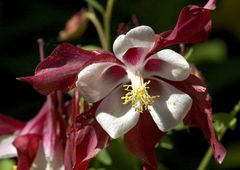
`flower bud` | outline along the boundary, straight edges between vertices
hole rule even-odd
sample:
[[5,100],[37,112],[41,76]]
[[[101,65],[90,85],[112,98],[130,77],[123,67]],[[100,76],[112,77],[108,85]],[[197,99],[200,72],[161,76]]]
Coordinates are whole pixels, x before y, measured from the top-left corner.
[[75,39],[79,37],[85,32],[87,25],[88,20],[86,16],[87,11],[84,9],[81,10],[70,18],[66,24],[64,30],[60,31],[59,34],[59,40],[62,41],[71,40]]

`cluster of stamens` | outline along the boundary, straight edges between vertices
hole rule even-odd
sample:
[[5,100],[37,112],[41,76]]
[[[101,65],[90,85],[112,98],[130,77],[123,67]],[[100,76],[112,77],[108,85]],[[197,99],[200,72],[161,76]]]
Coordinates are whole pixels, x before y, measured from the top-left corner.
[[134,87],[131,85],[126,85],[128,84],[123,85],[124,89],[128,92],[121,98],[123,100],[123,104],[130,104],[136,111],[141,113],[146,110],[148,110],[148,106],[149,106],[153,105],[155,100],[157,96],[150,96],[148,93],[147,89],[149,89],[148,85],[150,84],[150,80],[146,82],[141,86]]

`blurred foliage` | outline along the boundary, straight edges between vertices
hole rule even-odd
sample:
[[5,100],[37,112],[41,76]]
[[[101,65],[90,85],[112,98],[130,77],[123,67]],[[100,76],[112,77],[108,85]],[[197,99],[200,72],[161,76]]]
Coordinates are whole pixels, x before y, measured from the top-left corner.
[[192,50],[193,49],[191,54],[188,58],[188,61],[195,64],[198,64],[207,62],[216,63],[216,64],[225,62],[227,58],[227,47],[224,41],[219,39],[213,39],[215,40],[210,40],[204,43],[192,46]]
[[4,159],[6,160],[0,160],[0,169],[3,170],[12,170],[14,165],[16,164],[14,160],[8,159]]
[[237,120],[236,117],[227,113],[216,113],[218,114],[214,114],[213,118],[214,122],[214,126],[217,133],[222,132],[220,131],[224,128],[228,128],[232,130],[234,130],[236,127]]
[[240,3],[239,0],[222,0],[218,2],[218,10],[215,11],[213,16],[214,24],[214,28],[220,29],[230,33],[234,35],[231,35],[236,37],[234,38],[240,39],[240,25],[238,21],[240,14],[240,10],[239,12],[240,7]]
[[[126,147],[123,143],[123,139],[121,138],[120,138],[116,140],[112,140],[110,145],[107,149],[108,153],[107,156],[105,155],[104,157],[107,157],[107,163],[102,160],[103,157],[102,152],[100,152],[92,162],[92,167],[96,169],[103,168],[107,170],[122,170],[120,169],[129,170],[136,170],[140,169],[140,164],[141,166],[139,159],[133,155],[128,151]],[[102,158],[100,159],[99,159],[101,155]],[[105,152],[106,154],[106,151],[102,151]],[[109,156],[110,154],[111,158]]]
[[[22,120],[27,120],[36,114],[45,98],[36,92],[31,86],[15,80],[16,77],[21,76],[30,75],[34,73],[34,69],[39,61],[38,47],[36,42],[39,37],[44,38],[46,43],[46,54],[50,53],[58,43],[57,38],[59,31],[63,29],[65,24],[70,17],[87,4],[82,0],[76,1],[72,0],[64,1],[50,0],[52,1],[43,0],[39,1],[35,0],[23,0],[19,1],[3,0],[0,3],[0,66],[1,86],[2,90],[1,97],[0,113],[5,113]],[[226,136],[223,139],[223,144],[228,148],[228,153],[225,160],[220,167],[213,159],[210,164],[210,169],[224,169],[229,170],[240,169],[240,147],[239,122],[236,123],[236,118],[232,117],[227,114],[239,99],[240,97],[239,89],[240,85],[240,24],[239,20],[240,14],[240,0],[218,0],[217,8],[213,13],[213,30],[208,41],[202,44],[187,46],[189,53],[188,60],[198,66],[202,72],[204,76],[213,100],[213,109],[214,113],[221,113],[214,116],[216,130],[220,130],[224,127],[236,128],[234,131],[228,131]],[[145,24],[151,26],[156,32],[160,32],[173,28],[176,23],[179,12],[185,6],[189,4],[205,4],[205,0],[121,0],[117,0],[113,9],[112,32],[112,41],[117,37],[116,33],[119,23],[124,22],[131,26],[131,16],[136,15],[140,24]],[[189,130],[180,125],[173,133],[169,133],[157,146],[157,152],[160,169],[191,169],[195,169],[200,161],[208,145],[203,136],[198,130],[192,129]],[[101,152],[91,163],[92,170],[101,170],[105,169],[112,170],[136,170],[140,169],[142,162],[128,151],[124,145],[121,139],[112,141],[108,149]],[[96,31],[90,23],[88,28],[83,36],[77,40],[71,41],[71,43],[77,44],[87,49],[96,49],[100,46]],[[0,160],[0,170],[10,170],[15,163],[14,160]],[[101,12],[102,7],[96,4],[94,0],[88,0]],[[100,4],[105,5],[106,0],[99,0]]]
[[112,164],[112,160],[107,150],[102,150],[96,157],[97,160],[102,163],[106,165],[111,165]]

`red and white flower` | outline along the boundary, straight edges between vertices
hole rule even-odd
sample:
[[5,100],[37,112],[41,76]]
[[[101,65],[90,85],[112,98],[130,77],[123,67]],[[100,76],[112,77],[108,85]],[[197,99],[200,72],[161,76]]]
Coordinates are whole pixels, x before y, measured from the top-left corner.
[[0,158],[6,158],[17,157],[18,159],[17,170],[41,169],[54,170],[64,170],[64,143],[66,139],[65,135],[66,133],[66,126],[55,104],[57,99],[51,94],[37,115],[32,119],[26,123],[22,122],[0,114],[0,135],[5,134],[0,139]]
[[160,131],[166,131],[174,127],[183,120],[186,114],[191,108],[192,100],[190,96],[170,85],[164,79],[175,81],[183,81],[190,75],[191,69],[184,57],[177,53],[169,49],[165,49],[151,55],[149,53],[154,45],[156,36],[153,30],[147,26],[140,26],[131,30],[125,35],[120,35],[115,41],[113,45],[113,50],[116,57],[120,62],[119,63],[111,62],[100,62],[89,65],[79,72],[76,85],[83,97],[90,102],[96,102],[103,99],[96,111],[96,119],[104,129],[112,138],[116,138],[126,133],[137,124],[140,114],[148,110]]
[[[65,154],[71,153],[73,145],[74,153],[71,159],[65,161],[65,166],[70,168],[79,169],[86,169],[89,160],[101,149],[107,147],[109,136],[104,132],[106,131],[113,139],[124,134],[124,141],[128,149],[140,158],[144,160],[144,169],[157,169],[157,163],[154,151],[156,145],[164,134],[164,132],[170,129],[183,120],[184,124],[195,127],[200,128],[211,145],[216,161],[221,163],[225,157],[226,151],[224,147],[219,143],[213,127],[212,120],[211,99],[208,93],[204,82],[192,73],[189,65],[181,55],[169,49],[162,49],[172,45],[191,43],[199,43],[206,40],[211,29],[211,21],[210,14],[215,8],[216,0],[209,0],[205,6],[188,5],[181,11],[176,25],[173,29],[157,34],[148,26],[142,26],[134,28],[124,35],[120,35],[115,41],[113,47],[114,54],[107,51],[88,51],[69,44],[61,44],[43,61],[38,65],[33,76],[24,77],[18,78],[30,83],[39,92],[46,95],[54,91],[59,90],[65,92],[75,87],[77,87],[82,96],[89,101],[94,102],[94,108],[90,112],[79,115],[80,120],[74,121],[72,125],[73,130],[67,140],[67,147]],[[90,143],[89,147],[83,147],[86,143]],[[91,119],[87,116],[91,112]],[[95,120],[94,112],[99,125]],[[100,128],[103,127],[105,131]]]

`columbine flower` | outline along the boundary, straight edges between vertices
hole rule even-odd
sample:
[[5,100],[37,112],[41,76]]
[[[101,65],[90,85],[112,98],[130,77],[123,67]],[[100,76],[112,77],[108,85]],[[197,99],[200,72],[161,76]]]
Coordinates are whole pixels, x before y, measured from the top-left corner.
[[0,115],[0,120],[5,128],[0,127],[0,134],[5,134],[10,132],[14,132],[16,133],[1,136],[2,140],[0,140],[0,158],[4,158],[17,157],[18,161],[17,170],[33,170],[37,169],[58,170],[64,170],[64,147],[66,128],[62,118],[55,104],[56,100],[49,95],[47,101],[36,116],[25,124],[21,122],[5,116]]
[[149,56],[155,41],[155,33],[149,26],[140,26],[131,30],[125,35],[120,35],[115,41],[113,45],[113,50],[115,55],[120,61],[119,63],[107,62],[94,63],[84,68],[78,75],[78,79],[76,85],[82,95],[90,102],[96,102],[103,99],[96,112],[96,118],[103,128],[112,138],[116,138],[124,134],[137,124],[140,114],[148,114],[143,112],[148,111],[160,130],[166,131],[176,126],[184,117],[191,107],[192,102],[191,97],[165,82],[164,79],[175,81],[182,81],[189,77],[190,71],[190,67],[186,60],[179,54],[169,49],[165,49]]
[[[39,92],[46,95],[56,90],[60,90],[65,92],[75,87],[75,83],[83,96],[90,101],[100,101],[95,104],[91,114],[96,113],[96,118],[104,129],[114,138],[125,133],[124,137],[124,141],[128,149],[140,158],[144,160],[144,169],[157,169],[157,163],[154,151],[156,145],[164,134],[161,130],[165,131],[173,127],[184,118],[183,122],[188,125],[200,128],[211,145],[216,160],[221,163],[225,157],[226,151],[219,142],[213,128],[212,122],[211,99],[203,81],[190,72],[189,65],[182,56],[171,50],[167,49],[158,51],[168,46],[183,43],[198,43],[206,40],[211,29],[211,23],[210,12],[215,9],[216,0],[209,0],[205,6],[189,5],[184,8],[180,13],[176,26],[171,30],[155,35],[151,28],[143,26],[134,29],[116,39],[113,47],[114,53],[103,51],[88,51],[81,49],[69,44],[61,44],[43,61],[37,66],[34,76],[23,77],[18,79],[29,82]],[[80,122],[78,121],[73,122],[74,129],[67,140],[68,146],[73,145],[76,149],[73,153],[82,153],[78,160],[75,154],[68,162],[69,167],[87,167],[86,162],[95,155],[96,151],[106,147],[108,139],[99,126],[95,127],[97,123],[93,117],[85,119],[89,113],[80,114],[81,120],[79,129],[74,126]],[[94,141],[91,147],[83,147],[86,143],[90,143]],[[72,147],[69,147],[65,153],[70,153]]]

